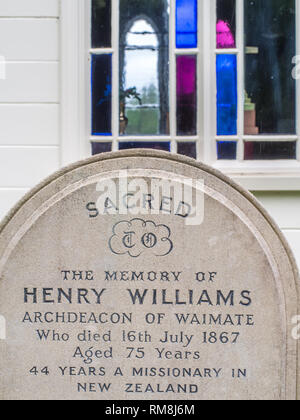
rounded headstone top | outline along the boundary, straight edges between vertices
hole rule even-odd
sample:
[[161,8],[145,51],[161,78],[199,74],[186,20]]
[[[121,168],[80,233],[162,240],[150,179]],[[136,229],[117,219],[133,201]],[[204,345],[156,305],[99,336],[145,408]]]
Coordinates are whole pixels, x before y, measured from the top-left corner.
[[55,173],[27,194],[0,225],[0,360],[0,399],[175,399],[296,399],[299,364],[297,353],[297,316],[299,312],[299,284],[297,268],[293,255],[279,228],[265,210],[249,192],[215,169],[189,158],[153,150],[130,150],[100,155],[74,164]]

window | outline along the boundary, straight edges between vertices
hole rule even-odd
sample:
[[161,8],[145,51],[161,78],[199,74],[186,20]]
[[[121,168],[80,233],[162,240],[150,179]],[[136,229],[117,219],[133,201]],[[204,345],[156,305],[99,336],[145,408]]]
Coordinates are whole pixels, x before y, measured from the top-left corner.
[[297,80],[293,77],[295,64],[294,58],[297,54],[297,27],[298,0],[91,0],[90,54],[91,76],[91,118],[90,138],[93,154],[114,150],[138,147],[147,147],[180,153],[223,168],[232,168],[236,171],[266,162],[265,168],[279,164],[280,168],[298,164],[299,114],[297,106]]

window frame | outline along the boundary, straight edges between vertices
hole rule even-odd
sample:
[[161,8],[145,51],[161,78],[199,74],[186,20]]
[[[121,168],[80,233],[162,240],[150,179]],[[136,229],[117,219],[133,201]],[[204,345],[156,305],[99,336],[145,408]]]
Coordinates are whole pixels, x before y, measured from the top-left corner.
[[[171,0],[170,36],[170,136],[119,136],[119,62],[118,58],[119,44],[119,0],[112,0],[112,48],[91,49],[90,42],[91,0],[61,0],[61,132],[62,140],[61,161],[63,165],[91,156],[91,142],[106,142],[112,140],[112,151],[118,150],[118,141],[170,141],[172,153],[176,153],[176,144],[177,140],[188,142],[197,141],[197,159],[206,163],[230,176],[246,188],[253,191],[274,190],[285,190],[296,191],[300,190],[300,79],[296,80],[297,111],[297,135],[285,136],[249,136],[243,134],[244,116],[244,59],[243,36],[243,0],[237,0],[237,16],[236,49],[217,50],[215,25],[216,19],[216,0],[203,0],[198,3],[198,38],[198,48],[188,50],[175,48],[175,2]],[[238,61],[238,136],[225,136],[227,140],[237,140],[237,159],[228,161],[217,160],[216,140],[225,138],[216,134],[216,75],[215,56],[220,53],[236,53]],[[198,79],[198,111],[197,120],[198,136],[176,136],[176,54],[198,54],[198,62],[209,63],[209,65],[198,65],[197,73]],[[112,84],[112,136],[91,136],[91,94],[90,90],[91,53],[112,54],[113,71]],[[297,160],[247,161],[243,160],[244,148],[244,140],[267,141],[297,140]],[[296,54],[300,56],[300,23],[296,27]],[[300,22],[300,0],[296,0],[296,23]]]

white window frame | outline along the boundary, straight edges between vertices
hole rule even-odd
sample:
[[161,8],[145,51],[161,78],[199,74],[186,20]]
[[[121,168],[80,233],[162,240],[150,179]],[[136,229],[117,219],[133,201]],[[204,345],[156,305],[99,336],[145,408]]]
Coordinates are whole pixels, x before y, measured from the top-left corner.
[[[198,12],[199,16],[198,35],[199,47],[191,50],[175,50],[175,2],[171,0],[170,39],[170,136],[151,136],[144,138],[140,136],[119,136],[119,125],[118,108],[119,94],[118,29],[119,15],[118,0],[112,0],[112,22],[115,27],[112,33],[112,48],[93,50],[90,47],[91,0],[61,0],[61,133],[62,139],[61,160],[64,165],[91,156],[90,141],[106,142],[112,140],[114,151],[118,150],[118,141],[171,141],[171,152],[176,152],[176,141],[197,141],[197,159],[210,165],[230,176],[246,188],[253,191],[276,190],[300,191],[300,80],[296,80],[297,96],[297,136],[243,136],[244,114],[243,82],[244,74],[243,25],[243,0],[237,0],[237,48],[223,51],[236,54],[238,58],[238,87],[239,91],[238,110],[238,135],[225,138],[238,140],[237,161],[225,161],[217,160],[216,141],[216,80],[215,57],[220,51],[216,50],[216,39],[215,22],[216,0],[203,0],[199,2]],[[199,60],[210,65],[198,66],[198,115],[197,120],[198,136],[186,137],[176,137],[176,56],[173,52],[196,54]],[[90,75],[91,53],[102,53],[113,54],[112,137],[91,136],[91,110]],[[297,160],[259,161],[243,161],[243,144],[244,140],[266,141],[294,140],[298,141]],[[296,0],[296,21],[300,23],[300,0]],[[297,55],[300,55],[300,24],[297,28]]]

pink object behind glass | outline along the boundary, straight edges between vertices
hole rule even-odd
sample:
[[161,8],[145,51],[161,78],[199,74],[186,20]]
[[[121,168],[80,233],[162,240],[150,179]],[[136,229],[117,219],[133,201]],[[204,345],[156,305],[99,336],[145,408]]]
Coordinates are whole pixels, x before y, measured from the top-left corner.
[[221,20],[217,23],[216,27],[217,35],[217,48],[223,49],[226,48],[235,48],[235,40],[229,24],[226,22]]

